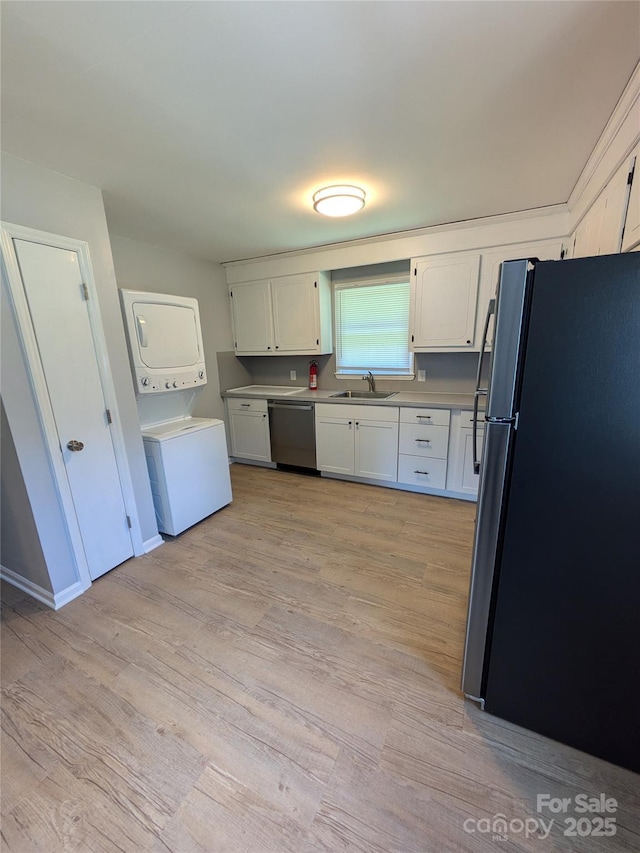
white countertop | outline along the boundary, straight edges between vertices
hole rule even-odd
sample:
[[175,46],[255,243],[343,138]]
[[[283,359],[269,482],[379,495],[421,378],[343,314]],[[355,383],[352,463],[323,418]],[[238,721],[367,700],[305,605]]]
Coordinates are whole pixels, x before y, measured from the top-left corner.
[[337,389],[316,390],[312,391],[305,387],[291,386],[250,385],[242,387],[229,389],[221,393],[223,397],[254,397],[264,399],[274,399],[280,397],[291,397],[307,401],[328,402],[338,404],[343,404],[424,407],[471,410],[473,406],[473,394],[433,392],[393,392],[393,396],[386,399],[370,399],[333,397],[333,395],[341,392]]
[[298,393],[308,391],[307,386],[287,386],[265,385],[250,385],[229,389],[222,395],[237,396],[255,396],[261,398],[272,398],[286,396],[297,395]]

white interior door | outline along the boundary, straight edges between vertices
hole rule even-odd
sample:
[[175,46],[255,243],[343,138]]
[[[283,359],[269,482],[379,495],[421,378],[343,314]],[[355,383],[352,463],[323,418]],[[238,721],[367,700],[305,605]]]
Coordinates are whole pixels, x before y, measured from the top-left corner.
[[133,547],[102,387],[77,252],[20,239],[14,239],[14,244],[65,466],[91,578],[95,579],[133,555]]

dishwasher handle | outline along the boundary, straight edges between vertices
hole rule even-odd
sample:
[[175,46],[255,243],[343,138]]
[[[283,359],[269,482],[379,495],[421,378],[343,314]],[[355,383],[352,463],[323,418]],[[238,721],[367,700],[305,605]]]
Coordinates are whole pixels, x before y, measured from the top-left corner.
[[289,409],[306,410],[308,411],[313,410],[315,404],[311,403],[307,404],[299,403],[278,403],[270,401],[268,403],[268,408],[273,409],[281,408],[284,409]]

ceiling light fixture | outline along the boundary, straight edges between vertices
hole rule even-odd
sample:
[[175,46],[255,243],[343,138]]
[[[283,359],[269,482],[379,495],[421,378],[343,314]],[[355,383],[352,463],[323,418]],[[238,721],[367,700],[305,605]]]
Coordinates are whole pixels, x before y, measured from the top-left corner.
[[324,187],[313,194],[313,207],[317,212],[327,216],[336,217],[348,216],[357,212],[364,207],[366,195],[364,190],[359,187],[350,185],[336,185]]

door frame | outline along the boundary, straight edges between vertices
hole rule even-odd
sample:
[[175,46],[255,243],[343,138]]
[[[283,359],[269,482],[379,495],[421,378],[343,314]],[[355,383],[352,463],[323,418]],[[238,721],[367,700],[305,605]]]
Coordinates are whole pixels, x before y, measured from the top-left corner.
[[65,520],[78,575],[84,592],[92,583],[59,440],[57,429],[22,278],[12,239],[21,239],[77,253],[80,271],[88,292],[87,309],[104,400],[112,418],[111,433],[115,459],[121,486],[125,510],[131,521],[130,531],[134,557],[145,553],[122,426],[108,354],[89,249],[87,242],[2,221],[0,222],[2,254],[7,275],[8,293],[42,432],[56,489]]

